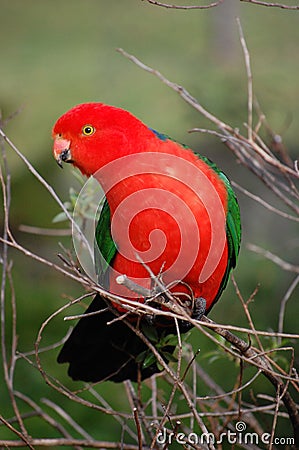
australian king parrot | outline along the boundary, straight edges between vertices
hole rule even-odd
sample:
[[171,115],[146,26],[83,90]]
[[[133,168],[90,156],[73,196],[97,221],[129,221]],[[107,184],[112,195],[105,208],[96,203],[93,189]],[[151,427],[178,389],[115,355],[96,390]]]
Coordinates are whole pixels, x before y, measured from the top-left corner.
[[[149,377],[162,369],[140,335],[134,331],[133,326],[156,346],[165,362],[169,361],[176,346],[170,336],[176,333],[175,320],[169,315],[171,298],[160,288],[164,286],[189,316],[196,319],[209,312],[221,295],[227,284],[231,270],[235,267],[239,251],[241,235],[240,214],[237,200],[227,176],[209,159],[194,152],[189,148],[150,128],[126,110],[101,103],[84,103],[74,107],[60,117],[53,127],[54,156],[59,165],[70,163],[88,177],[94,177],[100,184],[105,194],[105,200],[95,227],[95,245],[101,257],[95,256],[94,263],[99,285],[112,294],[124,298],[122,303],[107,300],[97,293],[91,304],[72,331],[58,357],[58,363],[69,363],[68,374],[75,380],[94,382],[108,380],[118,382],[128,379],[135,381]],[[141,314],[127,311],[125,299],[148,303],[150,296],[142,295],[142,288],[147,292],[158,292],[163,302],[155,302],[154,306],[161,314]],[[118,281],[121,274],[141,288],[141,293]],[[190,323],[182,318],[179,322],[179,331],[184,332],[190,329]]]

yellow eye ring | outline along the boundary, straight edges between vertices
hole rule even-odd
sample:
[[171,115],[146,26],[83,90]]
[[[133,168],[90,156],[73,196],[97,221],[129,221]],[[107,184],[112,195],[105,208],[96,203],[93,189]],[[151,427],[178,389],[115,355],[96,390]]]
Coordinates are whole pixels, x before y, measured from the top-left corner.
[[95,132],[95,128],[91,125],[87,124],[88,125],[83,126],[82,131],[82,133],[86,136],[90,136]]

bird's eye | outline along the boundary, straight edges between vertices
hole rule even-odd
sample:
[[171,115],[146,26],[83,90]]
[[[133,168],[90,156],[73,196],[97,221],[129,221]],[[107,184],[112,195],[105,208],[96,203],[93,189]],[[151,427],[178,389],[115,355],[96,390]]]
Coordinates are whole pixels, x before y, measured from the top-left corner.
[[91,125],[85,125],[82,129],[82,133],[86,136],[90,136],[95,132],[95,128]]

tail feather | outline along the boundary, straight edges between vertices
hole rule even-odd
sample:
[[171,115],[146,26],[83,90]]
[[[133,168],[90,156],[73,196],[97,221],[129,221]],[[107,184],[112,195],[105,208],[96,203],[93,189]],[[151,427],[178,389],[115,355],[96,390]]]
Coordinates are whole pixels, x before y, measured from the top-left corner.
[[[102,311],[97,314],[87,317],[82,317],[74,328],[71,334],[65,343],[58,356],[57,361],[60,363],[69,363],[68,375],[74,380],[79,380],[89,382],[95,382],[109,380],[116,382],[120,382],[129,379],[133,381],[141,380],[147,378],[160,371],[156,363],[151,364],[149,367],[143,368],[136,360],[137,356],[148,349],[145,343],[121,320],[116,321],[108,325],[106,324],[116,318],[115,314],[107,307],[106,301],[97,294],[86,312],[87,313]],[[172,347],[167,350],[172,353],[175,347]]]

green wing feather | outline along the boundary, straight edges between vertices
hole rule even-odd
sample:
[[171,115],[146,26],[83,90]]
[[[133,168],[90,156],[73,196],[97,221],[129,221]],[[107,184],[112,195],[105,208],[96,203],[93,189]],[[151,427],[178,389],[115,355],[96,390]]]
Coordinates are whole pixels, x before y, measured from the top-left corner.
[[213,306],[220,297],[228,282],[231,270],[236,266],[238,256],[240,247],[241,237],[241,225],[239,204],[230,182],[226,175],[210,160],[208,158],[195,153],[196,155],[214,170],[225,185],[227,191],[228,199],[226,222],[226,231],[228,247],[228,261],[226,270],[216,297],[212,305]]
[[100,217],[97,224],[95,232],[95,262],[96,270],[98,277],[98,281],[100,285],[107,289],[109,288],[108,280],[109,268],[117,252],[117,247],[112,238],[111,231],[110,208],[107,199],[104,202],[101,212]]

